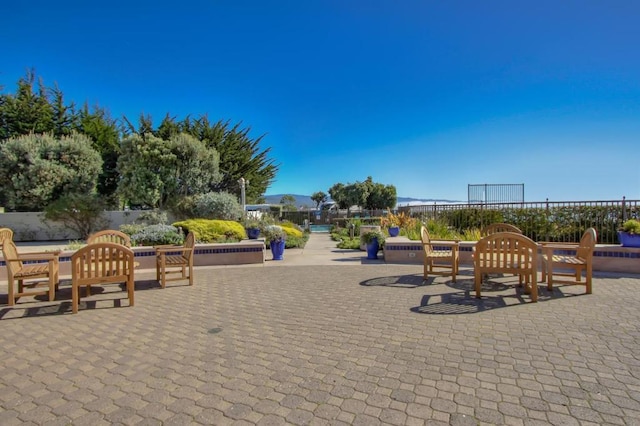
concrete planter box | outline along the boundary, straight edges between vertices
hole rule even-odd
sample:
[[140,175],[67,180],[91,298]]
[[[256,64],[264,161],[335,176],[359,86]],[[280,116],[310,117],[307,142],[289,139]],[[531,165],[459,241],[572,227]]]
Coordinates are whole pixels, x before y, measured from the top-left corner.
[[[263,240],[246,240],[238,243],[210,244],[196,244],[194,256],[194,266],[234,265],[251,264],[263,264],[265,260],[265,246]],[[155,270],[155,251],[153,247],[134,247],[135,261],[139,263],[138,270]],[[71,257],[74,251],[64,251],[60,253],[60,276],[71,276]],[[4,258],[0,257],[0,280],[6,281],[7,278]]]
[[[593,267],[593,271],[631,273],[640,274],[640,248],[624,247],[617,245],[609,245],[597,244],[594,252]],[[384,259],[386,263],[412,264],[422,265],[424,261],[424,252],[420,241],[412,241],[405,237],[386,238],[384,252]],[[463,241],[460,244],[460,264],[469,267],[473,266],[472,252],[475,242]]]

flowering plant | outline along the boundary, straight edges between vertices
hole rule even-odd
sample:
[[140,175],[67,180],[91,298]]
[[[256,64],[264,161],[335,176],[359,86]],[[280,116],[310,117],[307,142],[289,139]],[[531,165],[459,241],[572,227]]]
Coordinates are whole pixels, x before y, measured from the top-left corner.
[[386,216],[381,217],[380,221],[383,228],[387,228],[395,226],[402,228],[409,228],[414,225],[415,219],[410,216],[404,212],[401,212],[397,214],[393,214],[390,210]]
[[268,225],[263,228],[262,232],[265,237],[267,241],[282,241],[286,239],[286,233],[281,226],[275,225]]

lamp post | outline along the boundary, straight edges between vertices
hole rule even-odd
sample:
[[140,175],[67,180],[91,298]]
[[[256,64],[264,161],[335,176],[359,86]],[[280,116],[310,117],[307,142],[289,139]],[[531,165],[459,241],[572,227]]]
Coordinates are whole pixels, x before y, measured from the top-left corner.
[[238,181],[240,185],[241,193],[241,202],[243,214],[245,214],[246,206],[246,196],[245,192],[246,184],[248,184],[248,180],[247,182],[242,176]]

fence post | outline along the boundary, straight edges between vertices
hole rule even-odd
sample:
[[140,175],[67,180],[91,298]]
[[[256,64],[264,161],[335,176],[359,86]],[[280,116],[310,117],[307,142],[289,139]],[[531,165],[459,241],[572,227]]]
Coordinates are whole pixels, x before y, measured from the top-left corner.
[[622,201],[622,219],[623,223],[625,222],[627,217],[626,212],[626,198],[627,197],[623,196]]
[[546,210],[545,208],[546,216],[545,236],[545,240],[548,241],[552,241],[550,240],[549,229],[550,229],[549,222],[549,201],[547,197],[545,202],[546,206]]

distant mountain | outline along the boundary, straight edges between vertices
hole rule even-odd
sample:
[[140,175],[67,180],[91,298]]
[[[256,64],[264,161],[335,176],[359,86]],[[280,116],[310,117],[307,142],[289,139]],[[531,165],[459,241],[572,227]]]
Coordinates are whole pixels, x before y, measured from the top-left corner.
[[267,204],[279,204],[283,196],[288,195],[292,195],[296,199],[296,203],[295,203],[297,207],[307,207],[312,208],[316,206],[316,204],[309,195],[289,194],[276,194],[272,195],[264,195]]
[[[271,195],[265,195],[266,204],[279,204],[283,196],[288,195],[292,195],[296,200],[296,207],[305,207],[314,208],[316,204],[309,195],[289,194],[275,194]],[[417,204],[429,204],[438,203],[442,204],[453,203],[460,203],[461,201],[457,200],[435,199],[421,199],[409,197],[398,197],[397,200],[398,206]]]

